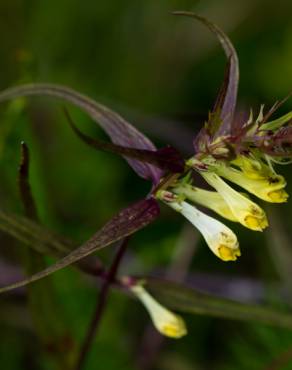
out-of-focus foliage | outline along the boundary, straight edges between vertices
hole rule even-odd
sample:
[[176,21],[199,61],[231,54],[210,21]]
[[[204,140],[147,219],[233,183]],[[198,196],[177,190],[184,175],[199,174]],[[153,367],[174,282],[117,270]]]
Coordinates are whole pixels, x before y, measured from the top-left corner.
[[[291,19],[292,5],[289,0],[270,1],[254,0],[157,1],[107,0],[82,2],[75,0],[2,0],[0,4],[0,89],[24,82],[52,82],[67,85],[84,92],[123,114],[135,125],[146,132],[159,145],[171,143],[188,154],[192,146],[191,135],[201,127],[222,80],[225,59],[214,38],[201,26],[170,15],[172,10],[190,10],[201,13],[217,23],[229,34],[239,54],[241,73],[239,101],[243,109],[258,108],[262,102],[269,106],[289,92],[292,86],[292,26]],[[120,158],[93,150],[76,138],[66,123],[61,107],[48,99],[11,102],[1,108],[0,143],[1,207],[17,213],[23,213],[16,181],[20,154],[19,143],[24,139],[31,151],[31,183],[41,221],[46,226],[79,243],[88,238],[118,210],[143,196],[149,189]],[[268,369],[277,357],[283,358],[291,347],[292,333],[260,325],[188,315],[189,335],[179,342],[167,342],[149,369],[185,370],[192,369],[253,370]],[[291,293],[287,279],[272,251],[277,248],[277,239],[266,241],[267,232],[257,235],[236,228],[244,253],[236,264],[220,264],[200,242],[193,259],[189,282],[203,291],[252,302],[270,302],[284,310],[290,310]],[[141,341],[148,319],[141,307],[125,296],[113,290],[102,325],[87,364],[87,369],[139,369],[147,352],[141,353]],[[1,367],[6,370],[27,369],[56,369],[49,348],[41,348],[23,290],[0,297]],[[181,218],[164,209],[161,219],[134,237],[122,267],[123,271],[141,274],[164,269],[170,262],[183,225]],[[77,343],[81,342],[93,311],[97,291],[95,281],[68,267],[52,277],[59,303]],[[27,247],[1,233],[1,285],[18,279],[21,273],[22,249]],[[103,134],[80,111],[73,109],[75,122],[88,133],[104,138]],[[292,209],[290,200],[277,214],[282,233],[289,232]],[[107,250],[98,254],[107,263],[113,251]],[[284,173],[291,189],[291,175],[282,167]],[[292,108],[292,100],[286,103],[283,113]],[[281,367],[290,369],[288,362]]]

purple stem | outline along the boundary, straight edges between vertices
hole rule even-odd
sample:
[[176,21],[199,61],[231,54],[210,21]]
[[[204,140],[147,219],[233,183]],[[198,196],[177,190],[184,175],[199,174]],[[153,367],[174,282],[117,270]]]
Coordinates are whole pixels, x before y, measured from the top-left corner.
[[95,311],[80,351],[75,370],[80,370],[84,368],[88,354],[89,354],[93,341],[96,336],[102,317],[106,304],[110,286],[115,279],[120,263],[127,247],[130,236],[127,236],[120,244],[112,264],[108,271],[105,279],[102,284]]

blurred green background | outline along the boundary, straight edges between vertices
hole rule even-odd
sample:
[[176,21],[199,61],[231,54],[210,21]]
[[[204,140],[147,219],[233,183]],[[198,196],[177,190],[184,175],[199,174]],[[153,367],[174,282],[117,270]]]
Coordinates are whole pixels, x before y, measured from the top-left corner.
[[[268,107],[292,91],[292,2],[288,0],[269,1],[261,0],[146,0],[102,0],[98,1],[56,0],[0,0],[0,88],[31,82],[47,82],[67,85],[88,95],[115,110],[148,135],[159,146],[170,143],[189,155],[192,149],[192,136],[199,130],[213,102],[223,77],[225,58],[215,38],[201,25],[191,20],[170,15],[172,10],[191,10],[204,15],[219,25],[231,38],[239,54],[241,77],[239,95],[239,108],[248,110],[252,106],[256,113],[263,102]],[[150,185],[138,178],[121,158],[94,151],[76,138],[66,123],[60,102],[50,99],[33,99],[1,106],[0,142],[1,176],[0,197],[1,207],[19,213],[23,212],[17,189],[17,173],[22,139],[32,151],[31,182],[42,224],[80,243],[87,239],[117,211],[146,194]],[[166,341],[150,362],[151,343],[145,334],[148,323],[147,314],[141,306],[118,292],[113,291],[97,338],[85,369],[130,370],[138,369],[181,370],[255,370],[292,369],[292,333],[254,323],[250,324],[198,316],[186,316],[190,335],[179,341]],[[193,254],[188,281],[198,289],[242,301],[268,303],[291,310],[292,282],[289,263],[292,259],[291,226],[292,208],[290,203],[272,207],[271,231],[260,234],[245,231],[242,227],[232,225],[241,242],[242,256],[235,264],[226,264],[215,258],[201,240],[196,243],[196,234],[186,228],[181,217],[163,208],[161,218],[133,238],[121,270],[141,275],[165,270],[173,258],[177,244],[186,239]],[[53,349],[43,346],[36,333],[23,289],[0,297],[0,369],[60,369],[52,357]],[[77,346],[85,334],[97,297],[97,283],[72,268],[54,274],[53,281],[58,300],[55,316],[62,310],[59,326],[68,328]],[[17,278],[21,272],[21,251],[26,247],[1,233],[1,264],[0,275],[1,285]],[[84,131],[97,137],[107,137],[82,112],[69,107],[74,119]],[[288,193],[292,191],[291,170],[287,167],[278,170],[288,179]],[[110,262],[114,249],[108,248],[98,254],[106,263]],[[291,98],[277,114],[285,112],[292,108]]]

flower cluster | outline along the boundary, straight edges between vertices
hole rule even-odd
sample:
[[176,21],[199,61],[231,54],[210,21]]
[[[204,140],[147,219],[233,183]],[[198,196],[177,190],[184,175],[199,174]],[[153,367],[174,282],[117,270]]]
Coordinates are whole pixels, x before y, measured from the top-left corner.
[[[291,131],[292,112],[276,120],[267,122],[270,112],[264,117],[262,108],[259,115],[253,122],[252,116],[245,122],[240,122],[240,129],[231,125],[229,133],[225,130],[224,135],[217,134],[217,130],[211,134],[210,128],[214,128],[214,115],[210,115],[210,119],[202,130],[196,143],[199,152],[186,162],[186,175],[167,184],[169,188],[157,191],[157,197],[182,214],[200,231],[208,245],[215,255],[225,261],[234,261],[241,255],[237,239],[234,233],[222,223],[198,210],[193,204],[197,204],[205,207],[231,221],[240,223],[244,226],[254,231],[263,231],[268,225],[267,216],[262,208],[249,198],[249,194],[239,192],[229,185],[226,180],[237,185],[249,193],[264,201],[272,203],[282,203],[287,201],[288,195],[285,190],[286,184],[285,178],[275,172],[274,163],[287,163],[291,154],[284,145],[289,139],[286,134]],[[192,170],[196,171],[214,190],[208,190],[202,189],[193,185],[193,180],[190,174]],[[224,123],[217,115],[216,120],[220,122],[218,131]]]
[[[264,115],[263,105],[258,116],[255,120],[252,113],[246,120],[234,116],[239,72],[237,55],[229,39],[214,24],[191,13],[182,13],[183,15],[192,16],[202,21],[218,36],[229,59],[225,78],[214,108],[207,121],[195,140],[194,145],[196,154],[187,161],[183,176],[177,177],[167,181],[167,186],[163,186],[156,192],[156,197],[164,202],[187,218],[200,232],[213,253],[224,261],[235,261],[240,254],[239,244],[233,231],[222,223],[198,210],[194,204],[208,208],[223,217],[231,221],[240,223],[244,226],[254,231],[263,231],[268,225],[267,217],[263,209],[251,199],[248,194],[237,191],[225,181],[233,183],[240,187],[245,191],[267,202],[274,203],[282,203],[287,201],[288,195],[285,190],[286,182],[283,176],[276,173],[273,166],[274,163],[287,163],[291,157],[292,127],[292,112],[272,121],[268,120],[274,112],[285,100],[276,104]],[[205,190],[193,185],[192,171],[198,173],[213,190]]]
[[[274,171],[274,164],[288,164],[292,156],[292,111],[277,119],[271,120],[272,115],[286,99],[276,104],[265,113],[263,105],[256,119],[252,113],[246,118],[236,115],[236,106],[239,75],[238,56],[231,42],[221,29],[206,19],[193,13],[185,12],[175,12],[175,14],[195,18],[206,26],[215,34],[222,46],[228,60],[225,77],[214,106],[210,113],[207,121],[194,140],[194,154],[186,162],[176,149],[168,146],[159,150],[148,138],[115,112],[101,104],[67,87],[50,84],[31,84],[8,89],[0,93],[0,102],[26,96],[41,95],[59,98],[78,107],[88,114],[94,122],[101,126],[111,139],[111,143],[94,139],[81,132],[67,114],[71,126],[80,139],[96,149],[119,154],[125,158],[139,177],[151,181],[152,189],[146,197],[122,210],[111,219],[86,242],[47,268],[21,281],[0,288],[0,293],[26,285],[42,278],[118,241],[124,240],[156,219],[160,212],[159,199],[188,219],[200,232],[213,253],[223,261],[235,261],[241,254],[237,237],[229,227],[199,210],[196,206],[202,206],[233,222],[237,222],[254,231],[263,231],[268,225],[267,217],[263,209],[250,198],[250,194],[264,201],[272,203],[282,203],[287,201],[286,183],[285,178]],[[164,335],[174,338],[179,338],[185,335],[187,331],[183,319],[165,308],[148,293],[140,281],[133,284],[124,284],[142,303],[148,311],[157,330]],[[211,189],[197,187],[195,173],[199,175]],[[231,186],[235,184],[243,190],[238,191]]]

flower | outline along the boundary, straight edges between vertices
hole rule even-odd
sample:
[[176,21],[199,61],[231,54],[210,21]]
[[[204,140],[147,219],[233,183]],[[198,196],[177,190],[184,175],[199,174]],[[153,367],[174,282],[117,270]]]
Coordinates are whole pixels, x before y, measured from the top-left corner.
[[216,168],[216,172],[221,176],[237,184],[249,192],[255,195],[259,198],[272,203],[282,203],[287,201],[288,195],[284,189],[286,185],[286,181],[284,177],[280,175],[274,173],[270,173],[265,175],[265,171],[253,171],[251,166],[247,171],[243,172],[226,165],[221,165]]
[[233,214],[230,208],[223,198],[218,192],[212,191],[207,190],[196,187],[189,184],[182,184],[172,189],[177,195],[183,195],[189,200],[196,203],[208,208],[212,210],[221,216],[231,221],[236,222],[238,221],[236,217]]
[[161,199],[165,201],[165,203],[188,219],[201,233],[212,252],[218,257],[224,261],[234,261],[241,255],[237,238],[233,231],[219,221],[207,215],[200,211],[195,207],[184,201],[182,201],[172,193],[172,200],[168,191],[165,195],[162,191],[160,194]]
[[265,164],[261,161],[255,158],[253,158],[250,154],[249,156],[243,155],[238,155],[235,160],[234,159],[231,163],[241,169],[246,177],[257,180],[264,179],[271,175],[271,174],[275,174],[273,170],[267,165]]
[[187,331],[186,325],[182,317],[172,312],[168,309],[163,306],[152,297],[145,289],[141,284],[136,284],[132,286],[131,285],[130,289],[138,299],[142,302],[149,314],[156,329],[163,335],[171,338],[178,339],[186,335]]
[[[206,26],[217,38],[222,46],[228,60],[224,79],[214,105],[201,129],[193,139],[195,152],[190,159],[184,160],[182,156],[176,149],[169,146],[159,149],[142,133],[134,127],[116,112],[84,95],[67,87],[50,84],[29,84],[7,89],[0,93],[0,103],[12,99],[29,96],[49,96],[61,99],[81,109],[104,130],[111,140],[111,143],[94,139],[83,133],[69,120],[72,129],[82,141],[94,148],[123,156],[140,178],[151,181],[152,185],[151,190],[146,197],[121,211],[105,224],[94,237],[94,243],[90,240],[64,257],[53,265],[19,282],[0,288],[0,293],[29,284],[85,257],[97,250],[129,236],[158,218],[160,208],[157,200],[161,200],[186,217],[202,234],[213,253],[225,261],[236,260],[240,253],[236,235],[222,223],[206,215],[184,200],[187,199],[211,209],[229,220],[235,220],[252,230],[261,231],[269,225],[264,211],[247,197],[237,192],[224,181],[222,177],[235,183],[263,200],[274,203],[281,203],[287,201],[288,195],[284,189],[286,185],[284,177],[274,172],[271,163],[287,164],[292,162],[292,112],[274,120],[268,121],[272,115],[288,98],[276,103],[269,111],[265,112],[262,105],[258,117],[254,119],[253,113],[247,118],[236,113],[236,107],[239,77],[239,66],[237,53],[231,41],[221,29],[207,19],[191,12],[179,11],[172,14],[194,18]],[[199,172],[216,191],[211,192],[193,187],[189,177],[187,185],[184,180],[193,170]],[[185,331],[177,323],[176,330],[171,330],[167,325],[162,327],[157,324],[161,331],[170,333],[174,337]],[[147,296],[138,289],[140,295],[150,304]]]
[[226,183],[215,173],[206,171],[202,171],[201,174],[206,181],[213,187],[214,187],[223,198],[229,206],[233,214],[237,219],[240,223],[246,227],[256,231],[261,231],[267,227],[268,223],[267,218],[264,211],[255,203],[235,190]]

